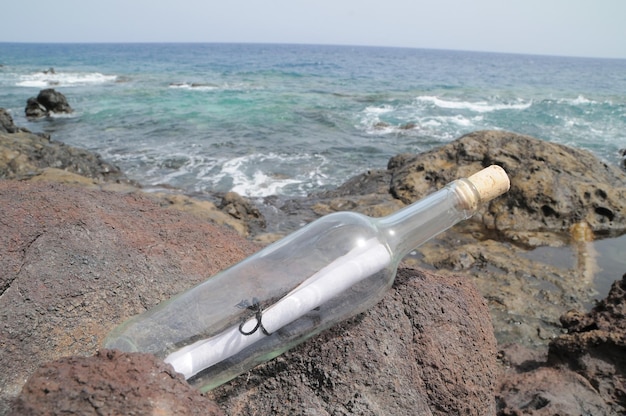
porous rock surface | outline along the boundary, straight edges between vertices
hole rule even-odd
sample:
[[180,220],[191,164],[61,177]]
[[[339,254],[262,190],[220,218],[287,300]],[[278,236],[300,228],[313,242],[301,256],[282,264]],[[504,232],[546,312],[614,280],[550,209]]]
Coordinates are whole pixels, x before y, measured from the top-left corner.
[[139,193],[110,192],[46,182],[0,180],[0,271],[0,367],[0,414],[28,378],[40,364],[66,356],[92,355],[101,344],[107,332],[123,320],[146,309],[195,284],[252,253],[259,248],[223,227],[219,227],[188,214],[163,208],[150,197]]
[[477,131],[424,153],[399,155],[390,159],[387,169],[371,170],[351,179],[337,189],[317,194],[312,197],[287,201],[280,208],[287,218],[305,218],[309,220],[334,211],[353,210],[377,217],[387,215],[459,178],[469,176],[492,164],[502,165],[510,178],[511,190],[482,207],[472,219],[463,222],[420,247],[411,261],[424,267],[433,267],[440,274],[464,274],[471,278],[490,305],[497,339],[501,343],[517,342],[530,346],[546,346],[550,339],[561,333],[560,316],[569,309],[582,309],[594,300],[594,277],[600,267],[593,244],[594,239],[617,236],[626,232],[626,173],[616,166],[608,165],[589,152],[506,131]]
[[416,155],[403,155],[390,162],[393,167],[390,192],[406,204],[416,200],[457,178],[468,176],[484,167],[494,164],[502,166],[511,178],[511,190],[491,203],[481,213],[482,221],[488,228],[496,230],[513,239],[522,239],[518,233],[541,231],[563,231],[580,222],[585,221],[594,233],[626,233],[626,185],[624,172],[615,166],[607,165],[590,152],[553,143],[541,142],[531,137],[503,131],[481,131],[470,134],[432,151]]
[[[0,357],[1,415],[39,366],[67,356],[92,356],[98,349],[108,331],[128,317],[147,309],[254,252],[258,247],[226,229],[212,225],[192,215],[163,208],[150,197],[137,193],[123,193],[45,182],[0,180],[0,205],[4,210],[0,223],[0,267],[2,274],[0,301]],[[486,414],[495,410],[495,342],[487,307],[470,282],[460,277],[443,279],[414,270],[403,269],[397,285],[377,307],[356,319],[309,342],[296,351],[238,379],[216,396],[227,414],[241,414],[241,408],[263,413],[272,405],[274,414],[292,414],[306,408],[319,414],[414,414],[416,408],[424,414]],[[61,368],[77,365],[74,357],[55,365],[59,384],[65,384],[64,377],[72,372]],[[20,403],[35,409],[28,392],[39,388],[26,386]],[[80,406],[69,402],[86,398],[68,390],[67,406]],[[107,403],[98,401],[98,412],[107,414]],[[117,381],[101,381],[107,385],[122,387]],[[103,372],[104,376],[115,378],[115,372]],[[113,399],[123,393],[112,389]],[[93,388],[88,379],[83,388]],[[83,365],[91,366],[90,361],[78,361]],[[179,400],[189,400],[186,393]]]
[[495,343],[485,303],[468,280],[461,277],[443,277],[421,270],[401,267],[393,287],[379,304],[357,317],[328,330],[315,339],[229,383],[209,393],[211,397],[234,414],[383,415],[495,415],[494,397],[496,384]]
[[121,415],[224,416],[223,412],[215,403],[203,396],[189,385],[180,374],[176,373],[173,368],[150,354],[127,353],[111,350],[101,350],[93,356],[85,357],[67,357],[44,364],[31,376],[8,414],[14,416],[43,415]]
[[608,296],[587,313],[575,310],[569,311],[560,318],[567,332],[551,340],[547,354],[538,355],[515,345],[505,346],[501,353],[506,366],[501,377],[498,398],[498,411],[502,416],[529,414],[540,416],[558,414],[621,415],[626,414],[626,273],[621,279],[614,282]]

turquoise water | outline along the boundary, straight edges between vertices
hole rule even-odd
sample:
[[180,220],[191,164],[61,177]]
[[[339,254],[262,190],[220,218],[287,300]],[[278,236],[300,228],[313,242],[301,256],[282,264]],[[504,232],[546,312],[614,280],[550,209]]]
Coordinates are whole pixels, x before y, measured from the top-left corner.
[[[626,61],[391,48],[241,44],[0,44],[0,106],[9,109],[17,123],[32,130],[52,133],[53,139],[97,151],[143,185],[169,185],[191,191],[235,191],[251,197],[275,194],[293,196],[329,188],[369,169],[385,167],[389,157],[402,152],[422,152],[479,129],[505,129],[589,150],[611,164],[619,164],[619,149],[626,148]],[[26,100],[49,86],[65,94],[76,113],[30,122],[23,117]],[[43,73],[52,66],[54,73]]]

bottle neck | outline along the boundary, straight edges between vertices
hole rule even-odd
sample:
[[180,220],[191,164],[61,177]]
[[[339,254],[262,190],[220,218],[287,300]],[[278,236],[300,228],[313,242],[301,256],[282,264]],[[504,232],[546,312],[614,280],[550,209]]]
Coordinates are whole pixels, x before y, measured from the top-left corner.
[[377,220],[380,230],[384,233],[395,260],[399,261],[413,250],[433,237],[451,227],[457,223],[470,217],[475,213],[480,203],[480,195],[473,183],[466,179],[460,179],[450,183],[440,190],[388,216]]

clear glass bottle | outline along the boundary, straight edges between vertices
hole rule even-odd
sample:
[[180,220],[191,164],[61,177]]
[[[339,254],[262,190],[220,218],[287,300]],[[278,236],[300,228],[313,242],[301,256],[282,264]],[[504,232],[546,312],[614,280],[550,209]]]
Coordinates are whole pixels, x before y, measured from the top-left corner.
[[508,177],[501,167],[491,166],[466,179],[461,179],[389,216],[377,219],[350,212],[333,213],[317,220],[192,288],[127,321],[112,331],[104,342],[105,348],[152,353],[162,358],[202,391],[207,391],[280,354],[329,327],[361,312],[377,303],[394,281],[398,264],[405,255],[431,238],[474,214],[479,205],[507,191],[509,187]]

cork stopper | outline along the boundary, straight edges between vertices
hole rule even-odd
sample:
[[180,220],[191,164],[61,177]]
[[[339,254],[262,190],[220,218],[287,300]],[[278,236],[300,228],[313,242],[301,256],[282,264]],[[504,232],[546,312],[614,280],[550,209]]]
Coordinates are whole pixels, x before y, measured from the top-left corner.
[[482,203],[487,202],[501,195],[509,190],[510,186],[510,182],[507,174],[502,167],[496,165],[492,165],[470,176],[468,179],[474,186],[478,192]]

